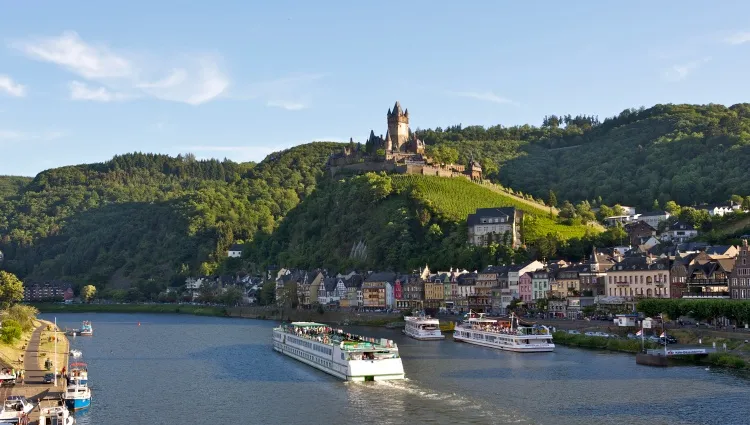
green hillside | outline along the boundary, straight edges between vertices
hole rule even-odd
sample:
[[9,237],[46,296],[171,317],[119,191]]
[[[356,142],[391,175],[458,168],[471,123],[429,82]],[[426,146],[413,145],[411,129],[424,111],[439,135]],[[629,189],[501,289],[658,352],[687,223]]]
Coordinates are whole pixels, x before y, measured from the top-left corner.
[[198,161],[191,155],[174,157],[137,153],[118,156],[104,163],[63,167],[42,172],[28,184],[22,195],[0,201],[0,249],[5,255],[3,268],[23,278],[69,279],[79,284],[94,283],[101,289],[137,285],[144,294],[158,293],[166,284],[183,282],[186,275],[212,272],[223,262],[227,248],[238,241],[251,241],[259,235],[271,233],[284,216],[312,191],[322,176],[328,153],[339,145],[328,143],[312,143],[271,155],[259,164],[212,160]]
[[670,199],[681,205],[727,201],[732,194],[750,195],[750,179],[746,178],[747,165],[750,160],[750,104],[739,104],[728,107],[720,105],[667,105],[625,110],[617,116],[600,122],[597,117],[546,116],[541,127],[528,126],[504,127],[457,126],[415,132],[430,145],[445,145],[457,149],[464,164],[472,156],[482,161],[488,177],[504,185],[545,200],[550,189],[555,191],[560,201],[600,200],[605,204],[633,205],[642,209],[650,209],[655,199],[663,206]]
[[[352,268],[411,270],[426,264],[439,268],[461,267],[478,268],[488,264],[509,263],[513,260],[522,261],[533,256],[538,239],[552,232],[558,239],[581,238],[588,233],[585,226],[578,225],[570,226],[558,224],[545,208],[533,207],[461,178],[447,178],[411,175],[384,175],[369,173],[364,175],[324,183],[294,210],[287,217],[270,237],[257,240],[251,247],[250,259],[254,261],[310,268],[325,267],[335,270],[344,270]],[[529,244],[530,250],[522,249],[515,251],[505,246],[497,246],[489,249],[472,247],[467,244],[466,216],[478,207],[517,206],[528,214],[524,222],[525,241]]]
[[0,199],[18,195],[28,183],[32,181],[32,178],[27,177],[15,176],[0,176]]

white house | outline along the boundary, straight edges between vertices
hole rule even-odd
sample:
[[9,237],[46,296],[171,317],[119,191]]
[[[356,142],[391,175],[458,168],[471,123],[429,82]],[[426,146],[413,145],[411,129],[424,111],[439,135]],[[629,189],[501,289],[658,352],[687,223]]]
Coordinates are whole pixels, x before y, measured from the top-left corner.
[[668,240],[674,242],[681,243],[691,239],[698,235],[698,231],[691,225],[683,222],[677,221],[668,228],[662,235],[662,239]]
[[622,225],[632,222],[636,221],[640,218],[641,214],[631,214],[633,215],[627,214],[629,215],[623,215],[607,217],[604,220],[607,226],[614,227],[617,223],[624,224]]
[[642,221],[648,224],[655,229],[657,229],[660,222],[666,221],[670,216],[669,212],[663,211],[651,211],[653,212],[642,213],[638,218],[638,220]]
[[[537,260],[535,260],[523,266],[511,266],[508,272],[508,287],[512,298],[520,299],[519,288],[518,287],[520,276],[528,272],[534,272],[544,268],[545,264]],[[501,310],[505,312],[509,304],[509,301],[506,305],[505,301],[501,301]]]
[[386,307],[390,309],[394,308],[395,306],[395,298],[394,287],[392,283],[388,282],[387,281],[385,286],[386,294]]
[[234,258],[238,258],[242,256],[243,246],[240,244],[233,244],[229,249],[227,252],[227,256],[230,257]]
[[739,205],[731,204],[719,204],[705,205],[700,207],[698,209],[707,211],[710,216],[723,216],[728,213],[734,212],[739,210]]

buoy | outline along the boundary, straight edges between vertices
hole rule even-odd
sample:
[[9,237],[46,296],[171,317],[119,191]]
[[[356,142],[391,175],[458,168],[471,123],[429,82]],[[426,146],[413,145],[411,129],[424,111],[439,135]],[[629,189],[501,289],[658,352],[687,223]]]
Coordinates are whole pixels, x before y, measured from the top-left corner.
[[138,322],[138,326],[141,326],[141,324],[142,323]]

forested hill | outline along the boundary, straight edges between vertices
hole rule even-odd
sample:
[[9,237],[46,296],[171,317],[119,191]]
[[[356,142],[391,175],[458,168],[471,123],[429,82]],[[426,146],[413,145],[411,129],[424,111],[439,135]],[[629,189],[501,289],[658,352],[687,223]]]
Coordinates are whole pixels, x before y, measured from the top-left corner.
[[750,104],[739,104],[728,107],[720,105],[671,105],[625,110],[617,116],[603,121],[591,116],[546,116],[541,126],[494,127],[460,126],[415,132],[432,148],[441,145],[456,148],[463,163],[472,156],[481,160],[491,178],[506,186],[544,200],[551,188],[560,201],[600,200],[605,204],[625,204],[650,209],[655,199],[663,205],[670,199],[683,206],[706,202],[724,202],[733,194],[750,195],[750,179],[746,179],[747,165],[750,161]]
[[28,177],[12,176],[0,176],[0,200],[11,196],[15,196],[19,194],[24,188],[32,179]]
[[71,279],[79,283],[93,283],[99,286],[125,286],[132,283],[156,286],[166,283],[184,281],[184,276],[195,273],[213,273],[230,245],[239,241],[250,241],[259,234],[270,233],[284,216],[314,189],[318,178],[324,175],[325,163],[330,152],[340,145],[330,143],[312,143],[271,155],[258,164],[211,160],[198,161],[191,155],[174,157],[137,153],[118,156],[104,163],[63,167],[42,172],[18,194],[0,200],[0,249],[6,257],[2,267],[24,278]]

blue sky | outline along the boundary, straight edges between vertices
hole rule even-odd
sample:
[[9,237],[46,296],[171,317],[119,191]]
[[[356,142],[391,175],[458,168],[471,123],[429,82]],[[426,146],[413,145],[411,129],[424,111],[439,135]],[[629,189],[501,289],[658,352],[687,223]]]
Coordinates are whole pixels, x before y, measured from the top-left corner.
[[168,153],[192,152],[199,156],[258,161],[270,152],[314,140],[364,140],[370,129],[385,133],[385,112],[396,100],[409,109],[412,128],[454,125],[540,124],[544,114],[598,114],[602,119],[626,108],[665,103],[737,103],[750,100],[747,72],[750,67],[750,1],[513,2],[507,1],[276,1],[270,2],[204,1],[52,2],[36,3],[0,0],[0,174],[33,175],[50,167],[107,160],[116,154],[137,151]]

